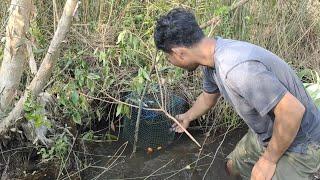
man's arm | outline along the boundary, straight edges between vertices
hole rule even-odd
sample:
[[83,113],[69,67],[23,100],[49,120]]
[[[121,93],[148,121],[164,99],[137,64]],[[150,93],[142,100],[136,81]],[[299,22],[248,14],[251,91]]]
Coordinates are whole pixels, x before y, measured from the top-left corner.
[[295,138],[298,132],[305,110],[305,108],[302,103],[291,94],[288,91],[285,95],[275,108],[274,111],[275,117],[275,121],[273,129],[272,137],[263,156],[268,160],[274,163],[276,163],[291,144]]
[[189,117],[191,121],[196,119],[208,112],[217,102],[220,96],[220,93],[210,94],[203,91],[198,97],[194,104],[193,105],[185,114],[187,114]]
[[[190,122],[198,118],[209,111],[217,102],[220,96],[220,93],[209,94],[209,93],[203,91],[198,97],[194,104],[193,105],[186,113],[178,115],[176,118],[180,121],[181,125],[185,127],[186,128],[189,126]],[[171,127],[177,132],[180,133],[184,132],[183,131],[180,127],[175,124]]]
[[251,179],[267,179],[267,180],[271,179],[275,171],[276,165],[278,161],[288,148],[291,144],[295,138],[298,132],[303,116],[305,112],[305,108],[302,103],[291,94],[292,93],[287,92],[284,96],[274,108],[275,121],[274,123],[272,137],[268,145],[266,150],[255,165],[252,171],[252,175]]

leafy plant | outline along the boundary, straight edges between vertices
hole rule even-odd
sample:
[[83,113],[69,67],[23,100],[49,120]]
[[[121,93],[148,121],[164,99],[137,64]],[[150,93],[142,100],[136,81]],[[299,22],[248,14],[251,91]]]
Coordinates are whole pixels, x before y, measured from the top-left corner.
[[82,118],[86,113],[88,110],[88,106],[86,99],[81,95],[79,95],[79,92],[75,89],[75,85],[74,83],[70,83],[64,87],[62,92],[60,92],[60,96],[59,97],[58,102],[62,107],[65,114],[72,118],[73,122],[75,122],[77,124],[81,124],[83,123]]
[[117,107],[116,116],[123,115],[128,116],[126,117],[130,117],[130,110],[129,106],[128,106],[124,104],[119,104]]
[[146,81],[151,81],[151,80],[146,70],[146,68],[140,68],[138,72],[138,74],[133,80],[131,86],[132,84],[132,90],[138,93],[138,94],[142,94],[141,93],[144,87]]
[[27,98],[23,106],[25,114],[24,117],[29,121],[33,121],[36,128],[38,128],[43,125],[49,127],[51,127],[51,123],[47,120],[44,107],[35,100],[34,96],[31,95],[31,92],[27,97]]
[[59,160],[63,160],[65,155],[68,151],[70,144],[67,137],[63,134],[62,134],[56,138],[54,145],[50,148],[49,149],[45,148],[41,148],[39,152],[37,153],[41,155],[42,159],[48,161],[53,159],[54,158],[58,158]]

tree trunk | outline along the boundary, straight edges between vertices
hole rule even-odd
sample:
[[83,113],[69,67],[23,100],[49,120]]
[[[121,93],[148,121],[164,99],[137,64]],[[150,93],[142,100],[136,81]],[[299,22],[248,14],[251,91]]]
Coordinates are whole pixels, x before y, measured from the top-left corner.
[[33,94],[36,98],[43,89],[52,72],[54,65],[56,64],[58,52],[60,46],[70,28],[73,15],[76,10],[77,6],[78,0],[67,0],[64,9],[63,13],[60,20],[56,31],[51,42],[46,55],[36,75],[28,87],[27,87],[25,92],[8,116],[1,121],[0,122],[0,136],[4,136],[11,126],[16,125],[18,118],[19,120],[23,111],[23,105],[29,93]]
[[13,100],[16,95],[17,89],[20,82],[21,78],[24,68],[27,56],[27,48],[26,41],[27,43],[26,35],[28,31],[32,8],[32,4],[31,0],[12,0],[9,11],[9,16],[8,23],[6,27],[6,41],[4,51],[4,55],[2,63],[0,70],[0,112],[6,111],[12,104]]

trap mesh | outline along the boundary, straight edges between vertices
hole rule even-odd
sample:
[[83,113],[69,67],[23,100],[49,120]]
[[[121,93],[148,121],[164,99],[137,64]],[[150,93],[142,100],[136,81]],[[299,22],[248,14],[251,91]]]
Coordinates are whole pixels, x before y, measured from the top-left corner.
[[[137,148],[142,149],[164,147],[171,143],[174,139],[175,133],[170,130],[173,121],[166,116],[163,112],[142,109],[141,112],[140,123],[138,137]],[[188,102],[183,97],[172,94],[167,94],[165,100],[166,108],[167,112],[173,116],[186,112],[188,109]],[[134,138],[136,122],[138,114],[138,108],[132,107],[130,113],[130,117],[124,117],[124,125],[123,134],[124,138],[132,144],[134,143]],[[143,102],[143,108],[159,108],[158,99],[153,95],[145,95]],[[132,94],[126,97],[126,101],[136,105],[138,105],[138,98],[135,98]]]

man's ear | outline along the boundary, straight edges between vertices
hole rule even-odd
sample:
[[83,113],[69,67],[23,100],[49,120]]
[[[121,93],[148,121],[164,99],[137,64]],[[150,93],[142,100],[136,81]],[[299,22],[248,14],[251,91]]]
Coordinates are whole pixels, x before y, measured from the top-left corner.
[[173,55],[175,55],[181,59],[184,59],[184,55],[186,54],[187,48],[183,47],[176,47],[172,48]]

